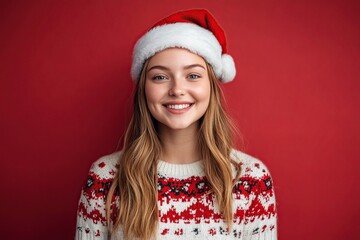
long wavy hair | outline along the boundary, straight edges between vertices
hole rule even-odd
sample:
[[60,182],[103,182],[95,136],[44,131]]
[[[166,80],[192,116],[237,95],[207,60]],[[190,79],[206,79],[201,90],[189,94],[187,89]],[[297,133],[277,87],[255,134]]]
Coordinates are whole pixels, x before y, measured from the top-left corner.
[[[116,216],[111,233],[115,232],[118,228],[122,229],[125,239],[150,239],[155,238],[158,224],[158,213],[157,162],[162,151],[161,142],[157,133],[157,122],[152,116],[147,105],[145,93],[146,70],[148,63],[146,61],[135,90],[133,115],[124,137],[124,144],[116,176],[107,195],[106,206],[108,227],[110,225],[112,216]],[[233,126],[230,119],[223,107],[223,95],[220,86],[211,66],[207,63],[207,69],[210,81],[211,91],[209,105],[204,115],[199,121],[199,129],[198,133],[202,159],[204,160],[204,170],[212,192],[214,193],[220,210],[227,225],[231,227],[233,215],[232,208],[232,191],[234,183],[234,178],[231,165],[233,165],[237,173],[235,179],[239,178],[240,166],[229,157],[233,146]],[[114,195],[118,196],[119,211],[112,214]]]

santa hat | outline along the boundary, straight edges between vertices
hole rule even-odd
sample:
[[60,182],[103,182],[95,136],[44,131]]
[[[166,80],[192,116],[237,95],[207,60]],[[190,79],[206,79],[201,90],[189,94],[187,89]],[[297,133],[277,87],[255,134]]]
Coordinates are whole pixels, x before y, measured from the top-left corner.
[[134,48],[131,72],[132,78],[136,81],[139,79],[141,71],[145,61],[159,52],[168,48],[178,47],[186,49],[204,58],[212,67],[217,78],[224,82],[229,82],[233,80],[236,74],[236,68],[232,57],[227,54],[226,39],[225,34],[223,30],[212,15],[206,10],[200,9],[184,11],[175,13],[159,21],[146,33],[138,40]]

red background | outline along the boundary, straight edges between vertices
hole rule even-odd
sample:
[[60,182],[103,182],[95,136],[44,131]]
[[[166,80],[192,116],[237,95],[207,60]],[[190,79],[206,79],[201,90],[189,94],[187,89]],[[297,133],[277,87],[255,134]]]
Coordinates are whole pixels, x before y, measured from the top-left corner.
[[1,182],[0,213],[1,239],[72,239],[75,231],[76,210],[80,191],[92,162],[101,156],[115,151],[129,117],[132,85],[129,72],[133,44],[155,21],[177,10],[204,7],[213,13],[227,32],[230,53],[236,61],[238,74],[234,82],[224,85],[229,107],[245,139],[247,152],[263,160],[269,168],[274,178],[279,214],[279,235],[281,240],[326,239],[358,239],[360,228],[360,196],[359,189],[360,163],[358,153],[360,142],[359,111],[360,49],[360,6],[358,1],[200,1],[87,1],[2,1],[0,11],[0,136]]

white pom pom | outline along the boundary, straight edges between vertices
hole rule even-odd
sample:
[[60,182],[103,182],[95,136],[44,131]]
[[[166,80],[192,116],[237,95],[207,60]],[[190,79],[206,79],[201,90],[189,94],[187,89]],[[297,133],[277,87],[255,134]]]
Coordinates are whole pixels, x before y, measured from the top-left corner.
[[233,59],[230,55],[226,54],[223,54],[222,57],[222,72],[221,81],[225,83],[232,81],[235,78],[236,72],[235,64]]

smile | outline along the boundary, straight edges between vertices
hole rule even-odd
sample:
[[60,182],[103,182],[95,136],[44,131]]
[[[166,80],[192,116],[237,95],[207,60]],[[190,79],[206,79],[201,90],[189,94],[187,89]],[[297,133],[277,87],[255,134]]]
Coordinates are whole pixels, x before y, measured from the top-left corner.
[[188,108],[193,104],[170,104],[168,105],[164,105],[165,107],[171,109],[180,110]]

